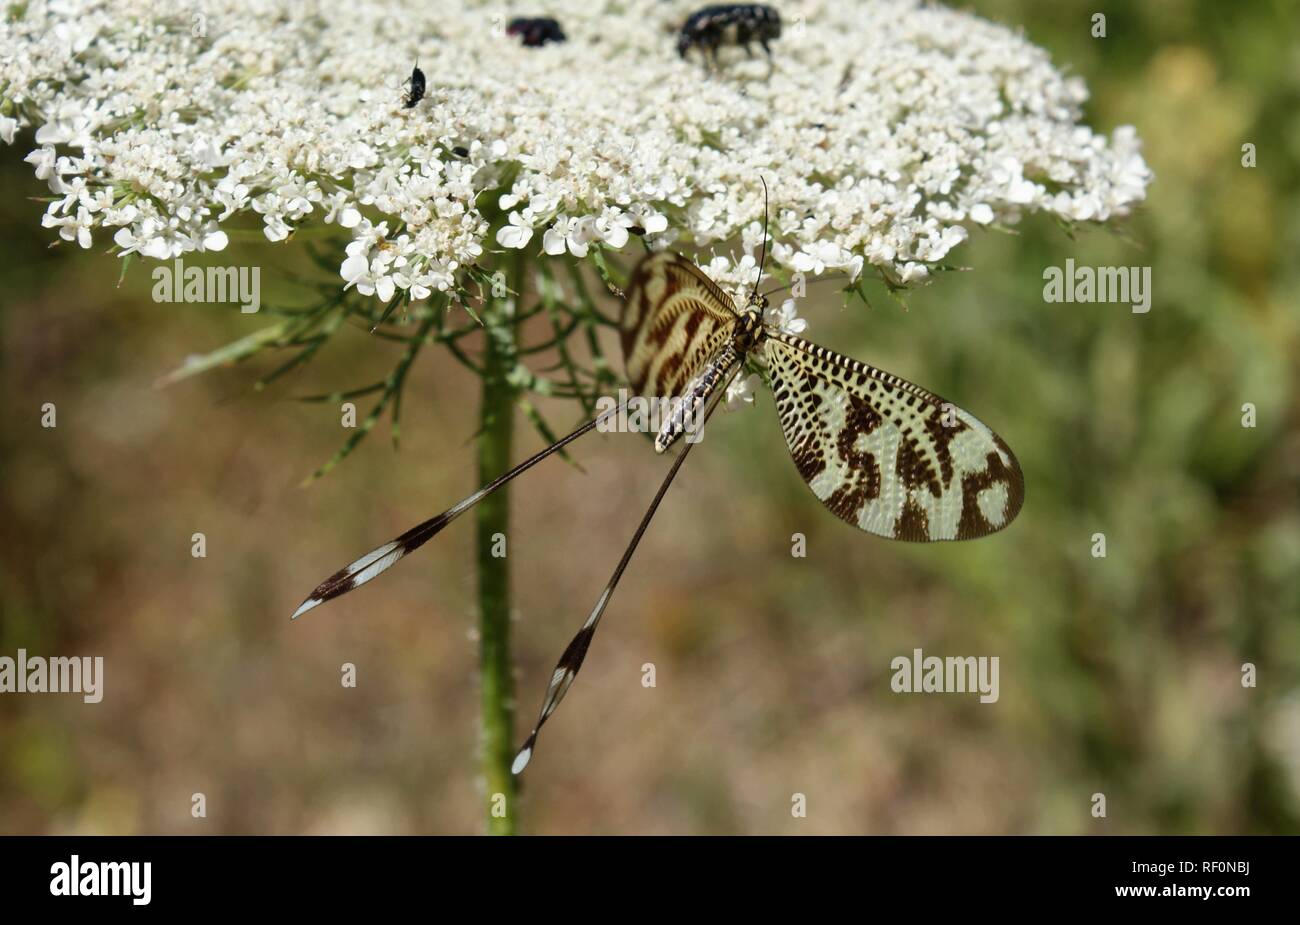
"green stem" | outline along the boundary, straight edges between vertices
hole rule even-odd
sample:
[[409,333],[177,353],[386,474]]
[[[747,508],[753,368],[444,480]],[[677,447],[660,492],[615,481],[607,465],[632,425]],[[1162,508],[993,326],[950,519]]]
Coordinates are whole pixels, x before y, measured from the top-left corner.
[[[509,488],[507,484],[477,505],[477,538],[480,670],[481,680],[481,758],[484,775],[488,834],[508,835],[516,832],[515,780],[511,772],[513,753],[513,681],[509,647],[510,621],[510,591],[508,558],[503,554],[509,523]],[[485,330],[478,453],[479,483],[484,485],[511,467],[515,392],[507,377],[514,365],[512,298],[494,300],[484,318]]]

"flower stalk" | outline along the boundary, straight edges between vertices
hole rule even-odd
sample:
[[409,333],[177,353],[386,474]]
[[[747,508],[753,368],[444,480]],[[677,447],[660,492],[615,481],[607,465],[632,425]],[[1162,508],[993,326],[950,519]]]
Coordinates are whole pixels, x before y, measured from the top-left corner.
[[[483,500],[476,509],[476,538],[478,581],[478,632],[481,694],[480,744],[488,834],[507,835],[517,832],[516,789],[512,773],[514,696],[510,648],[510,571],[505,542],[509,530],[510,488],[507,484]],[[508,377],[515,364],[514,322],[515,296],[508,295],[491,300],[484,315],[485,343],[482,361],[478,482],[485,485],[511,467],[516,389]],[[522,284],[522,273],[516,275],[516,285]]]

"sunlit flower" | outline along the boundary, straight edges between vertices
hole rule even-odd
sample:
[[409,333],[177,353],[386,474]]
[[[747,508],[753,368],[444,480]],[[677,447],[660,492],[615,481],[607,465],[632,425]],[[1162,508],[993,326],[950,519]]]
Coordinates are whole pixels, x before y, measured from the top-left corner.
[[512,211],[509,215],[509,222],[497,231],[496,238],[497,242],[504,247],[516,249],[525,247],[533,236],[533,230],[520,213]]
[[724,407],[729,411],[734,411],[754,404],[756,395],[763,381],[758,374],[751,373],[746,375],[740,375],[734,378],[728,386],[723,401]]
[[[42,221],[82,246],[104,231],[122,251],[163,259],[220,243],[212,224],[256,219],[268,241],[285,242],[304,224],[334,223],[360,239],[364,225],[388,222],[407,237],[379,255],[370,243],[340,256],[340,276],[363,293],[445,291],[491,247],[584,258],[594,249],[641,251],[632,231],[653,248],[725,249],[737,240],[752,259],[763,232],[765,178],[770,206],[770,271],[858,274],[869,264],[902,284],[924,282],[973,227],[1015,223],[1025,212],[1042,211],[1073,221],[1108,221],[1142,202],[1150,176],[1133,129],[1121,127],[1108,139],[1080,123],[1086,88],[1015,31],[919,0],[882,0],[869,4],[806,0],[774,50],[773,66],[728,48],[713,73],[675,54],[673,31],[700,0],[552,0],[546,11],[560,19],[569,41],[540,53],[492,29],[489,8],[468,0],[400,5],[373,0],[307,6],[287,0],[204,0],[202,27],[155,0],[33,0],[10,6],[0,28],[0,140],[33,145],[28,161],[55,196],[73,198]],[[400,86],[416,59],[424,63],[429,89],[417,107],[404,108]],[[743,261],[729,266],[738,292],[746,269]],[[112,206],[129,193],[130,209]]]
[[794,299],[786,299],[779,307],[769,306],[764,313],[764,322],[786,333],[798,335],[803,333],[809,327],[806,319],[798,317],[796,313],[796,304]]
[[575,256],[581,258],[587,255],[590,244],[594,237],[592,220],[585,218],[575,218],[560,214],[555,220],[553,224],[543,235],[543,248],[546,254],[553,256],[563,255],[566,249]]

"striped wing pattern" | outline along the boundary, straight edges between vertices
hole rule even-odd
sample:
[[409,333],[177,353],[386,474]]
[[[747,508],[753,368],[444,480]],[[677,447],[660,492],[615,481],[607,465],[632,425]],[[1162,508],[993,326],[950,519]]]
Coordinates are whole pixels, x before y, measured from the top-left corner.
[[804,340],[768,328],[760,346],[785,437],[797,469],[814,494],[833,514],[865,531],[888,538],[912,541],[962,540],[984,536],[1002,529],[1017,516],[1024,498],[1023,478],[1018,462],[1004,441],[975,417],[914,384]]
[[741,359],[733,345],[727,344],[716,357],[710,360],[699,377],[688,384],[682,396],[676,401],[672,414],[665,422],[655,440],[655,450],[660,454],[685,433],[689,417],[698,425],[697,415],[704,409],[713,393],[720,387],[725,387],[741,364]]
[[738,318],[729,296],[688,259],[673,253],[657,253],[644,257],[632,272],[620,321],[621,336],[627,374],[633,392],[645,396],[678,397],[729,342]]

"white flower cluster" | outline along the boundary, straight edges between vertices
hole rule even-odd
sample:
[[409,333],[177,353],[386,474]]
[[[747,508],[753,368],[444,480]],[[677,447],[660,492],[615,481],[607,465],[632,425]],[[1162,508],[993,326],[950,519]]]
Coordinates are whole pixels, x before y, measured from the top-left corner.
[[[728,48],[716,73],[675,53],[675,29],[702,0],[549,0],[545,10],[560,20],[569,41],[530,49],[505,32],[505,6],[467,1],[321,3],[304,0],[206,0],[191,10],[153,0],[27,0],[0,13],[0,138],[12,143],[19,129],[36,128],[30,162],[55,195],[43,223],[84,247],[106,232],[121,252],[160,258],[226,246],[228,229],[257,223],[273,242],[310,223],[335,223],[353,236],[340,265],[346,284],[387,299],[402,290],[417,299],[454,287],[458,270],[479,261],[485,250],[526,249],[582,258],[594,247],[622,250],[634,230],[656,246],[710,247],[739,237],[751,255],[761,237],[764,177],[771,199],[772,260],[808,274],[874,265],[901,284],[922,280],[975,225],[1006,224],[1035,209],[1073,220],[1106,221],[1141,202],[1150,177],[1133,130],[1122,127],[1109,139],[1078,123],[1086,87],[1054,70],[1046,53],[1007,28],[915,0],[776,0],[786,28],[773,44],[774,65]],[[429,78],[425,99],[405,109],[402,85],[416,61]],[[748,256],[731,269],[737,279],[756,272]]]

